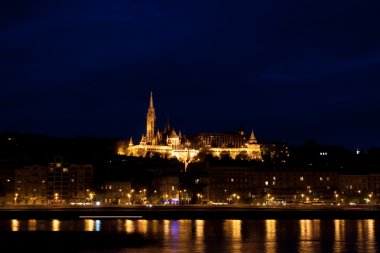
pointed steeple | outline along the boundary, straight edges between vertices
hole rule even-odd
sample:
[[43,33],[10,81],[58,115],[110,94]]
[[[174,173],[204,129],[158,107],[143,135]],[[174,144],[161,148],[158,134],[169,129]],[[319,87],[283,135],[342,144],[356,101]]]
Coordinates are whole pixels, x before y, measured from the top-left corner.
[[140,145],[145,145],[146,143],[146,138],[143,134],[140,142]]
[[157,136],[157,140],[160,141],[162,140],[162,135],[160,131],[158,129],[156,135]]
[[146,137],[146,142],[151,144],[153,142],[155,135],[154,137],[156,126],[155,128],[156,117],[155,113],[155,109],[153,106],[153,94],[151,91],[150,96],[150,103],[147,114],[147,118]]
[[154,107],[153,104],[153,94],[154,93],[150,92],[150,106],[148,107]]
[[169,136],[169,138],[178,138],[178,137],[174,129],[175,128],[173,128],[170,133]]
[[133,145],[133,141],[132,137],[130,137],[129,146],[133,146],[134,144]]
[[252,129],[251,134],[249,140],[249,144],[253,144],[258,142],[257,141],[254,134],[253,130]]

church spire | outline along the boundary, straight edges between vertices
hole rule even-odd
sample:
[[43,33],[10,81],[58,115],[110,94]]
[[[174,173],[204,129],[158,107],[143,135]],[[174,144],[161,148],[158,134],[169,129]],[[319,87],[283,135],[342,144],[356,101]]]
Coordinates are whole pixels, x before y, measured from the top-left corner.
[[253,144],[258,142],[257,141],[254,134],[253,130],[252,129],[251,134],[249,140],[249,144]]
[[134,144],[133,145],[133,141],[132,137],[130,137],[129,146],[133,146]]
[[150,92],[150,107],[154,107],[153,104],[153,94],[154,93]]
[[156,120],[155,109],[153,106],[153,95],[151,91],[150,96],[150,103],[147,114],[147,125],[146,138],[146,142],[150,144],[152,144],[154,138],[155,132],[155,122]]

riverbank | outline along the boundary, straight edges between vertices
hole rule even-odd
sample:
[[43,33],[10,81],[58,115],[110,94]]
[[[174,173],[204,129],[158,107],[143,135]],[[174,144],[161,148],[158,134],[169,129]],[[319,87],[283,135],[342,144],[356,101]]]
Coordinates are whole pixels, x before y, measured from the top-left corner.
[[380,219],[380,210],[375,206],[339,207],[321,206],[305,207],[301,206],[285,207],[267,207],[245,206],[159,206],[101,207],[96,206],[86,207],[71,207],[65,206],[47,207],[19,206],[17,207],[4,207],[0,208],[0,219],[107,219],[111,218],[116,219],[205,219]]

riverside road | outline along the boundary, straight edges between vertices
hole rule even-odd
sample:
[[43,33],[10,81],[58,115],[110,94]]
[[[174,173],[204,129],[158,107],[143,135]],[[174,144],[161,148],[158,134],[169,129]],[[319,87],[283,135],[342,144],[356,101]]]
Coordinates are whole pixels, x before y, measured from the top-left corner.
[[296,206],[262,207],[243,205],[214,206],[206,205],[170,206],[154,205],[152,206],[89,206],[83,207],[61,206],[12,206],[0,208],[0,219],[58,219],[105,219],[109,218],[114,219],[204,219],[380,219],[380,208],[374,205],[368,206]]

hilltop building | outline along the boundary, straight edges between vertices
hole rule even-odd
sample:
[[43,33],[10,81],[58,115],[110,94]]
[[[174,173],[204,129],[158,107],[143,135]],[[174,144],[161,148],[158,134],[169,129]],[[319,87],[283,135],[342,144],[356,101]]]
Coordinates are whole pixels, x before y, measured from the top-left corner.
[[260,147],[252,130],[249,139],[242,130],[237,133],[204,133],[188,138],[179,131],[178,133],[167,123],[161,131],[156,128],[156,114],[153,101],[153,95],[151,92],[146,122],[146,134],[142,136],[139,144],[135,145],[131,136],[128,144],[125,142],[120,143],[117,148],[118,155],[137,156],[144,156],[157,154],[162,157],[173,158],[177,158],[179,161],[187,163],[192,161],[202,149],[215,156],[219,157],[224,154],[228,154],[233,159],[240,155],[249,160],[262,160]]

